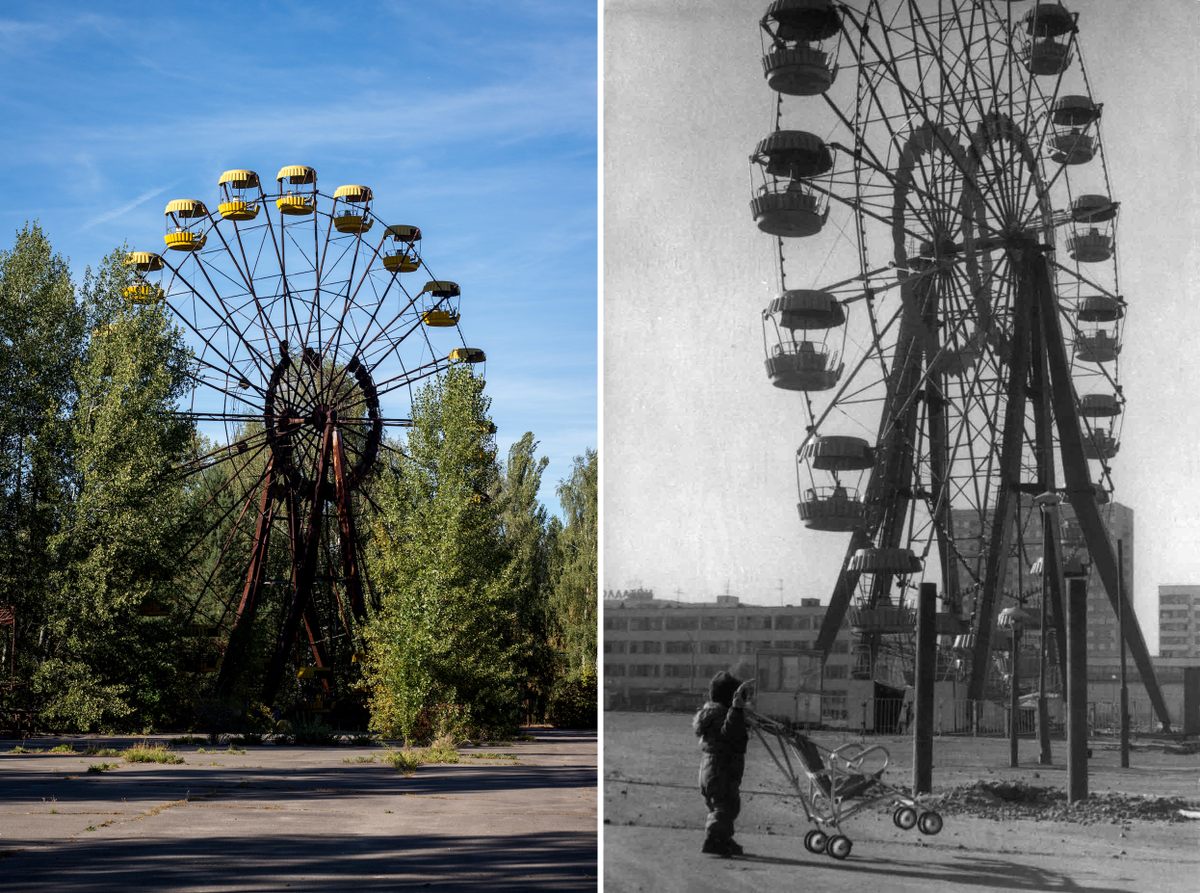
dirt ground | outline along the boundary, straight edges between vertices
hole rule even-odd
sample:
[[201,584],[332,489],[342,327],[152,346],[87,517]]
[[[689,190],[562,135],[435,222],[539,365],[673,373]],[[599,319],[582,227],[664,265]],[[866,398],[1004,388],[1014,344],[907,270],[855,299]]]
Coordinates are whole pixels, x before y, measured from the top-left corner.
[[[706,808],[696,786],[699,753],[688,714],[604,713],[604,877],[606,891],[745,891],[796,889],[830,891],[1043,891],[1200,891],[1200,822],[1181,819],[1174,803],[1134,798],[1171,798],[1181,804],[1200,803],[1200,756],[1165,753],[1161,742],[1139,742],[1131,754],[1130,769],[1119,768],[1119,753],[1112,741],[1094,740],[1088,787],[1094,797],[1085,808],[1066,808],[1062,802],[1022,808],[986,792],[1048,790],[1062,797],[1067,787],[1065,741],[1054,741],[1052,766],[1038,766],[1036,741],[1020,741],[1020,768],[1009,769],[1007,740],[942,736],[934,741],[933,797],[941,795],[945,829],[935,837],[896,828],[885,805],[852,818],[843,827],[855,846],[845,863],[806,851],[801,840],[810,826],[797,799],[786,794],[784,778],[755,739],[750,744],[737,836],[748,856],[729,860],[700,854]],[[865,740],[887,746],[893,762],[884,779],[903,787],[912,783],[912,738],[881,736]],[[815,733],[816,741],[831,748],[860,738],[846,733]],[[1143,812],[1162,817],[1156,820],[1132,817],[1136,807]]]
[[[515,890],[593,890],[597,882],[596,733],[533,730],[533,739],[491,748],[464,748],[458,765],[424,765],[407,777],[380,760],[380,747],[301,747],[262,745],[239,752],[205,753],[196,745],[173,747],[183,764],[126,763],[118,756],[40,753],[10,754],[17,741],[0,740],[0,891],[197,891],[462,889]],[[24,747],[49,748],[62,742],[122,749],[131,739],[28,740]],[[89,765],[117,764],[106,771],[88,772]]]

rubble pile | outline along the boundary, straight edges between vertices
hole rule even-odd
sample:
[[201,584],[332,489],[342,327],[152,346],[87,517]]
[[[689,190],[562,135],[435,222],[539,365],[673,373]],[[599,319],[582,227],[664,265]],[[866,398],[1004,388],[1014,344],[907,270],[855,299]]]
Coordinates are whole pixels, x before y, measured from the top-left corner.
[[1165,797],[1144,797],[1111,792],[1093,793],[1084,801],[1070,805],[1064,789],[1034,785],[1019,781],[980,781],[958,786],[927,801],[929,807],[947,815],[964,814],[998,820],[1029,819],[1048,821],[1064,821],[1084,824],[1103,823],[1126,823],[1134,820],[1176,822],[1184,821],[1178,810],[1193,808],[1184,799]]

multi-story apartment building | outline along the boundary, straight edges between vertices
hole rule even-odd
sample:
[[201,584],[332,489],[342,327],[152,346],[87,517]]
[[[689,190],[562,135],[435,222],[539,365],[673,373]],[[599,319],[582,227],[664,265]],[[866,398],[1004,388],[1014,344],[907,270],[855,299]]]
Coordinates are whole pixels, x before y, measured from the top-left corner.
[[846,721],[850,663],[849,635],[840,638],[824,667],[813,649],[825,610],[818,599],[802,599],[799,605],[765,606],[742,604],[737,596],[718,596],[714,602],[689,602],[659,599],[647,590],[606,593],[603,612],[603,657],[606,705],[611,707],[650,706],[693,708],[705,699],[710,678],[722,669],[744,679],[757,679],[760,703],[787,700],[776,712],[794,716],[819,710],[826,722]]
[[[1016,514],[1018,530],[1014,535],[1000,608],[1015,604],[1019,594],[1028,609],[1035,612],[1040,605],[1040,578],[1030,570],[1042,555],[1043,532],[1041,511],[1033,505],[1032,497],[1023,494]],[[1089,655],[1102,660],[1118,656],[1119,624],[1110,600],[1097,574],[1093,572],[1088,586],[1087,633]],[[1115,501],[1101,506],[1101,516],[1114,547],[1120,541],[1124,567],[1125,593],[1132,604],[1134,571],[1134,514],[1131,508]],[[988,547],[977,514],[963,509],[952,512],[952,521],[963,558],[969,563],[978,560]],[[1083,536],[1071,506],[1065,502],[1057,508],[1062,545],[1065,556],[1083,547]],[[967,588],[973,581],[966,570],[960,569],[960,584]],[[1027,644],[1032,646],[1036,638],[1035,632]]]
[[1159,589],[1159,655],[1164,658],[1200,658],[1200,585],[1161,585]]

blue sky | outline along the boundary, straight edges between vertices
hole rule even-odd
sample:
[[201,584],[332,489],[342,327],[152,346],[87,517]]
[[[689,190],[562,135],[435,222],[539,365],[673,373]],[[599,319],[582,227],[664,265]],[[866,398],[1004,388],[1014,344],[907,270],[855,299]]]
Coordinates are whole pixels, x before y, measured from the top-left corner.
[[0,17],[0,113],[6,125],[0,132],[0,248],[26,220],[37,219],[78,277],[118,244],[160,252],[164,205],[171,198],[194,197],[216,205],[218,175],[227,168],[251,168],[269,184],[284,163],[316,167],[323,192],[343,182],[370,185],[380,220],[421,226],[425,258],[438,275],[462,285],[463,335],[488,353],[487,377],[502,455],[524,431],[533,431],[549,460],[542,498],[555,511],[554,485],[568,474],[572,457],[596,446],[596,13],[594,4],[520,1],[503,4],[461,0],[431,4],[394,3],[4,4]]

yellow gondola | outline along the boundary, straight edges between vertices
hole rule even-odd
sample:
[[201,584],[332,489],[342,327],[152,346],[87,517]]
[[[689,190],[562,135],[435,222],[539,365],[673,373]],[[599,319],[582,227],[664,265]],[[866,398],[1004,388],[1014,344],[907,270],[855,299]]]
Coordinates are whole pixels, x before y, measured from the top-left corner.
[[140,273],[161,271],[164,265],[161,255],[143,251],[133,251],[126,254],[125,264],[133,268]]
[[470,364],[478,364],[486,361],[486,357],[485,353],[482,349],[471,347],[459,347],[451,350],[448,356],[448,360],[452,362],[460,362]]
[[394,225],[388,227],[386,235],[392,238],[396,245],[395,249],[392,253],[383,255],[382,261],[385,268],[391,272],[413,272],[419,269],[420,259],[417,243],[421,240],[421,232],[418,227],[409,225]]
[[152,304],[164,300],[164,293],[162,287],[140,279],[122,289],[122,294],[126,301],[135,304]]
[[370,213],[370,203],[373,197],[371,188],[360,185],[344,185],[338,187],[334,192],[335,204],[343,203],[336,211],[334,217],[334,226],[340,233],[359,234],[367,232],[374,223]]
[[[280,169],[276,178],[280,188],[280,195],[275,202],[281,213],[289,215],[305,215],[313,213],[316,207],[316,170],[304,165],[289,165]],[[305,190],[298,187],[311,187]]]
[[457,325],[460,320],[460,315],[456,310],[440,309],[434,309],[423,312],[422,320],[425,325],[431,327],[451,327]]
[[259,210],[258,196],[262,194],[260,180],[256,172],[244,169],[234,169],[223,172],[218,181],[222,199],[218,207],[219,214],[224,219],[236,221],[247,221],[255,218]]
[[167,218],[167,231],[163,238],[168,249],[193,252],[203,248],[207,238],[199,228],[208,217],[208,211],[204,203],[196,199],[176,199],[168,202],[163,215]]

